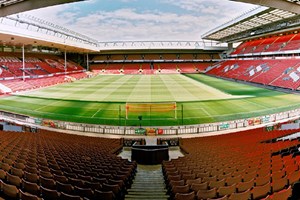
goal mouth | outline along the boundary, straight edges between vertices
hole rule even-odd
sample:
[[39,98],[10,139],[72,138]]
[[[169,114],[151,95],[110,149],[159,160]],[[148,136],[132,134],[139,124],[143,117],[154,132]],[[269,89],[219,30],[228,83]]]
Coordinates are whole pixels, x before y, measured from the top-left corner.
[[146,102],[142,103],[138,102],[127,102],[125,107],[126,109],[126,119],[132,118],[136,118],[138,116],[154,117],[158,117],[163,115],[164,117],[176,119],[177,117],[177,107],[176,102]]

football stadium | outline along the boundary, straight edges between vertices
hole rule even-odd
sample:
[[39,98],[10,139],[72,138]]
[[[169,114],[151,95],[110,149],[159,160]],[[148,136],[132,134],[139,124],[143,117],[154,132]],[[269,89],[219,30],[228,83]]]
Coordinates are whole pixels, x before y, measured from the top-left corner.
[[[74,12],[98,2],[91,0],[55,0],[49,1],[27,0],[0,0],[0,199],[17,200],[199,200],[300,200],[300,0],[233,0],[218,2],[220,7],[224,6],[224,14],[220,15],[204,0],[187,0],[184,5],[171,0],[160,1],[161,5],[173,2],[169,8],[157,8],[155,3],[145,5],[154,12],[142,14],[134,11],[142,8],[140,1],[120,0],[112,6],[121,9],[117,12],[108,12],[107,1],[99,1],[104,10],[89,15],[75,16]],[[176,39],[168,35],[168,28],[176,26],[177,15],[167,12],[180,8],[190,12],[203,12],[207,18],[219,22],[206,25],[204,18],[194,16],[194,22],[183,19],[178,30],[191,26],[196,30],[190,33],[202,36],[195,40],[184,40],[183,33],[172,30]],[[153,26],[142,25],[143,30],[136,27],[144,23],[146,17],[164,21],[161,32]],[[40,11],[51,19],[51,9],[62,15],[56,24],[34,15]],[[238,4],[251,9],[243,13],[227,13],[224,4],[231,6]],[[108,29],[91,27],[95,19],[107,21]],[[170,19],[158,19],[159,12],[163,10]],[[135,9],[121,8],[121,4],[136,4]],[[70,27],[77,27],[78,31],[60,24],[60,20],[68,21]],[[66,5],[75,5],[74,10],[67,11]],[[156,38],[166,31],[167,39]],[[109,15],[117,16],[114,20],[107,20]],[[135,20],[134,26],[130,26],[129,20]],[[134,39],[143,34],[146,39]],[[235,17],[229,21],[225,16]],[[115,23],[120,23],[123,27],[117,27]],[[128,37],[127,33],[137,33]],[[113,36],[119,40],[111,40]]]

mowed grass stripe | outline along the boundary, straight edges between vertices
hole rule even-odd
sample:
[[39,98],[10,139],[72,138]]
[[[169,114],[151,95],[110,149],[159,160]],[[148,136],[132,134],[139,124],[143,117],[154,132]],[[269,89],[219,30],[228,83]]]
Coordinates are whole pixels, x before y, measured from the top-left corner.
[[[151,117],[146,113],[143,114],[143,125],[157,125],[157,126],[207,123],[252,117],[274,113],[296,108],[300,107],[300,97],[297,95],[287,94],[223,80],[201,75],[194,75],[193,80],[181,75],[137,76],[133,75],[131,76],[100,76],[93,79],[88,79],[68,84],[60,85],[43,89],[41,94],[44,98],[35,97],[13,96],[2,98],[0,100],[0,109],[29,115],[49,119],[54,119],[66,121],[115,125],[139,125],[137,117],[130,117],[131,120],[125,120],[125,103],[132,92],[138,94],[150,94],[148,95],[141,95],[144,100],[148,102],[149,95],[152,101],[157,101],[168,98],[172,99],[174,94],[169,91],[169,88],[176,88],[175,95],[180,94],[180,88],[186,92],[196,96],[191,90],[194,86],[195,81],[200,80],[199,89],[197,95],[204,96],[209,94],[203,94],[201,88],[201,84],[206,84],[228,94],[241,95],[247,95],[249,91],[252,97],[237,99],[224,99],[212,100],[206,99],[193,102],[177,102],[177,119],[171,119],[169,115],[163,115],[166,113],[152,113]],[[114,102],[96,102],[109,93],[110,98],[117,100],[124,99],[124,103]],[[55,99],[56,91],[53,95],[49,89],[54,89],[65,95],[63,100],[59,98]],[[82,101],[77,100],[87,95],[92,95]],[[46,97],[44,90],[50,91]],[[27,95],[40,93],[35,91]],[[259,92],[255,96],[255,88]],[[177,87],[174,82],[176,82],[181,86]],[[181,108],[182,103],[184,109],[182,113]],[[181,114],[185,115],[183,120]]]
[[[157,78],[153,76],[152,79],[152,83],[151,87],[152,89],[151,97],[151,101],[155,102],[156,101],[159,99],[162,101],[167,101],[171,102],[175,101],[176,97],[175,99],[172,89],[171,91],[171,87],[175,87],[174,85],[166,83],[166,78],[168,78],[168,76],[160,75],[156,77],[158,77],[158,80]],[[178,93],[177,95],[179,95]]]

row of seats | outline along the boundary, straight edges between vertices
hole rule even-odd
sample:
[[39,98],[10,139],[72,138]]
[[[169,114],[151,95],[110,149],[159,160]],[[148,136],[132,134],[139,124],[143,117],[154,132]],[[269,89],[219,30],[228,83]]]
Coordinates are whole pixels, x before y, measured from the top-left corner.
[[207,60],[216,59],[220,59],[220,57],[218,53],[209,53],[194,54],[188,53],[182,54],[170,53],[160,54],[150,53],[148,54],[111,54],[97,55],[91,59],[93,60],[91,61],[100,61],[117,60],[121,61],[130,60],[171,60],[181,59],[188,60],[200,59]]
[[211,75],[250,82],[279,87],[293,89],[293,90],[297,89],[300,85],[300,59],[276,59],[272,60],[268,59],[256,59],[254,60],[228,60],[221,63],[217,64],[214,68],[207,72],[207,74]]
[[60,73],[67,71],[68,72],[76,72],[84,70],[81,66],[70,61],[67,61],[67,67],[68,68],[64,69],[65,61],[57,56],[53,55],[35,54],[31,53],[27,53],[25,57],[25,70],[23,70],[22,55],[19,53],[10,53],[0,52],[0,78],[9,78],[7,77],[13,78],[23,76],[23,72],[27,76],[46,75]]
[[48,77],[39,78],[35,78],[25,79],[25,82],[21,79],[5,80],[0,81],[0,83],[4,85],[12,90],[12,92],[16,92],[28,90],[51,86],[53,85],[60,84],[68,82],[73,81],[72,79],[80,79],[88,77],[88,75],[84,72],[78,72],[80,73],[68,74],[67,79],[65,75],[60,75]]
[[106,74],[158,74],[187,73],[191,73],[204,72],[212,63],[208,62],[204,62],[202,63],[154,63],[152,66],[151,63],[119,63],[121,64],[116,63],[106,64],[107,63],[99,64],[95,64],[91,65],[91,69],[94,71],[98,71],[99,73]]
[[299,144],[299,140],[288,140],[271,143],[263,142],[291,134],[300,130],[271,131],[269,132],[261,128],[259,129],[249,130],[225,135],[186,139],[181,139],[181,148],[188,153],[183,157],[163,162],[163,172],[168,190],[171,196],[175,199],[181,199],[185,196],[189,196],[193,199],[254,199],[272,198],[275,199],[286,199],[291,193],[291,186],[295,183],[300,180],[300,176],[299,159],[290,155],[283,156],[280,154],[273,154],[281,149],[285,149]]
[[41,131],[38,133],[24,133],[6,132],[0,131],[0,196],[5,199],[84,199],[123,199],[127,189],[129,189],[136,172],[136,163],[121,158],[116,155],[122,147],[121,141],[117,139],[94,138],[53,132],[49,131]]
[[268,52],[286,51],[291,50],[297,50],[299,49],[300,41],[300,34],[298,33],[294,33],[292,34],[282,35],[278,36],[274,36],[266,38],[261,38],[254,40],[244,42],[240,44],[232,54],[232,55],[241,54],[253,53]]

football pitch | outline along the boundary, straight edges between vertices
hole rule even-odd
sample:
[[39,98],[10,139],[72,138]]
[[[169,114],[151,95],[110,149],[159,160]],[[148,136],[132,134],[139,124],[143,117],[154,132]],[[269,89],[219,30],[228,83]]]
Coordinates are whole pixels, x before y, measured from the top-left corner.
[[[198,74],[184,75],[175,74],[177,75],[101,75],[96,77],[27,92],[23,92],[6,97],[0,98],[0,110],[8,111],[32,116],[39,118],[66,121],[107,125],[134,126],[139,126],[140,122],[143,126],[169,126],[218,122],[253,117],[270,114],[297,108],[300,106],[300,95],[288,94],[266,89],[220,79]],[[138,120],[141,115],[142,121]],[[166,105],[165,109],[160,109]],[[136,105],[145,105],[139,107]],[[131,106],[136,108],[131,109]]]

